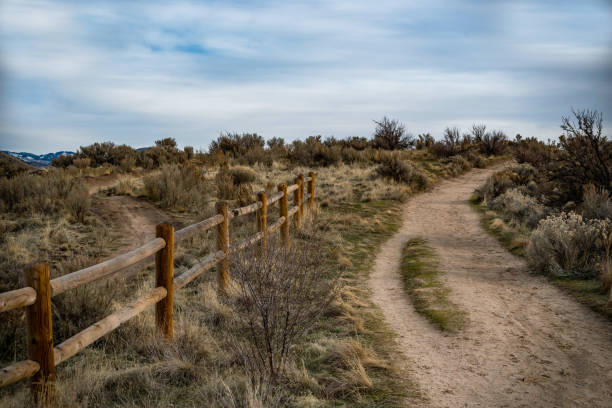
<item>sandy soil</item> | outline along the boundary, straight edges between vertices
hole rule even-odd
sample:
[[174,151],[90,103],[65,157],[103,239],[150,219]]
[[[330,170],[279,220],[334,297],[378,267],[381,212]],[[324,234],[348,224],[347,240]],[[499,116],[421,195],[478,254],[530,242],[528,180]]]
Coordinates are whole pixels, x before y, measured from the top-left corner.
[[[529,274],[523,260],[510,254],[480,226],[478,213],[471,209],[467,201],[473,190],[498,168],[475,170],[459,178],[442,182],[433,190],[413,198],[404,207],[402,228],[380,249],[370,281],[374,301],[382,308],[386,320],[398,334],[397,340],[428,402],[423,406],[440,407],[612,407],[612,324],[580,304],[550,284],[543,277]],[[399,272],[400,253],[405,242],[414,237],[424,237],[440,257],[441,268],[446,272],[446,283],[452,291],[451,300],[469,313],[469,321],[459,334],[451,335],[441,333],[415,312],[404,291]]]

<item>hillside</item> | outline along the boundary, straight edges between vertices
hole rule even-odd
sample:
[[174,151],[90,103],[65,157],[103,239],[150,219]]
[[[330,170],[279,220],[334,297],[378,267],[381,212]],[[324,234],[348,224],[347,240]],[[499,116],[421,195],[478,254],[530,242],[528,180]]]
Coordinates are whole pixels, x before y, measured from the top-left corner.
[[0,177],[12,177],[17,174],[35,170],[36,168],[29,164],[17,158],[3,152],[0,152]]
[[38,155],[31,153],[26,152],[22,152],[2,151],[3,154],[9,155],[18,159],[26,163],[36,167],[45,167],[50,165],[51,161],[61,155],[73,155],[75,152],[67,151],[61,151],[57,152]]

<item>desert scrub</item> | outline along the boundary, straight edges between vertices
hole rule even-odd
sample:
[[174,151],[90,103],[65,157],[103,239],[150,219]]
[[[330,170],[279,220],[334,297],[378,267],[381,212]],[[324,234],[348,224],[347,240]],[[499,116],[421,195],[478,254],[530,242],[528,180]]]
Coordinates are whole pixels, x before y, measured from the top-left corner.
[[462,328],[466,320],[466,313],[449,300],[450,289],[444,284],[436,255],[433,249],[429,247],[423,239],[413,238],[407,242],[403,249],[400,267],[405,288],[416,310],[424,316],[434,325],[443,331],[456,332]]
[[584,278],[592,278],[597,276],[599,265],[603,260],[604,249],[600,239],[601,235],[608,235],[611,227],[610,222],[601,220],[584,220],[582,216],[573,212],[567,213],[562,212],[558,215],[554,215],[542,220],[532,234],[527,249],[527,259],[530,265],[538,271],[558,277],[569,276]]
[[159,173],[149,175],[144,177],[144,193],[149,199],[158,203],[160,207],[168,209],[197,212],[208,208],[212,188],[204,176],[202,169],[189,165],[166,165],[161,167]]
[[20,174],[10,179],[0,179],[0,211],[21,214],[34,214],[51,213],[56,214],[66,211],[70,211],[76,220],[83,221],[88,207],[88,200],[83,194],[86,189],[81,180],[70,176],[66,170],[54,169],[43,175]]
[[377,172],[380,176],[393,179],[397,182],[405,183],[411,185],[417,191],[426,189],[429,185],[429,180],[425,173],[412,162],[404,160],[397,154],[388,154],[381,157],[381,163],[377,168]]
[[492,200],[488,203],[488,208],[500,212],[507,221],[516,223],[520,225],[525,225],[529,228],[534,228],[545,215],[547,211],[546,207],[541,204],[533,197],[526,195],[519,190],[514,188],[507,191]]

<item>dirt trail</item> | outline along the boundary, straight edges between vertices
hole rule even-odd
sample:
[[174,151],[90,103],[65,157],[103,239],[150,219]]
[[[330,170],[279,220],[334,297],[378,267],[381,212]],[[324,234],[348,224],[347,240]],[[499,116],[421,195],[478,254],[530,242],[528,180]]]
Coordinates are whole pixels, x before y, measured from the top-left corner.
[[[462,177],[442,182],[433,190],[413,198],[404,207],[402,228],[380,249],[370,281],[374,301],[382,308],[386,320],[398,334],[398,342],[424,393],[429,400],[424,406],[448,407],[612,407],[612,324],[581,305],[546,281],[543,277],[529,274],[523,260],[512,255],[481,227],[478,214],[470,208],[467,198],[496,168],[485,170],[474,170]],[[440,257],[440,266],[446,273],[446,283],[451,290],[451,300],[469,313],[469,321],[458,335],[447,335],[434,328],[414,310],[404,291],[399,272],[400,253],[404,244],[413,237],[425,237]]]
[[119,229],[120,235],[125,240],[122,252],[135,248],[154,238],[155,236],[155,226],[160,223],[169,223],[173,225],[178,229],[183,225],[169,215],[152,204],[136,198],[128,196],[97,196],[96,201],[97,211],[101,211],[108,215],[107,218],[110,219],[114,227]]

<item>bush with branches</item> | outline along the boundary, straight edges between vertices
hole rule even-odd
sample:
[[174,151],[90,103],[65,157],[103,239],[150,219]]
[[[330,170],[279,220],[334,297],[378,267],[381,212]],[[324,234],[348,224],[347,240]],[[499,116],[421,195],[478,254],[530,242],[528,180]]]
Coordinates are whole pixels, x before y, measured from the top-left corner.
[[234,306],[238,311],[235,315],[242,326],[247,328],[246,340],[238,345],[248,368],[255,373],[254,377],[276,383],[283,374],[292,352],[292,348],[315,323],[337,296],[338,287],[338,278],[329,279],[329,271],[316,254],[322,250],[312,243],[293,246],[289,249],[285,248],[277,242],[272,242],[263,254],[260,246],[251,246],[238,256],[232,258],[231,271],[238,290],[238,296],[233,300]]
[[385,116],[381,121],[374,121],[376,127],[372,141],[372,147],[380,149],[391,150],[407,149],[413,145],[413,137],[405,132],[405,126],[394,119],[390,119]]

